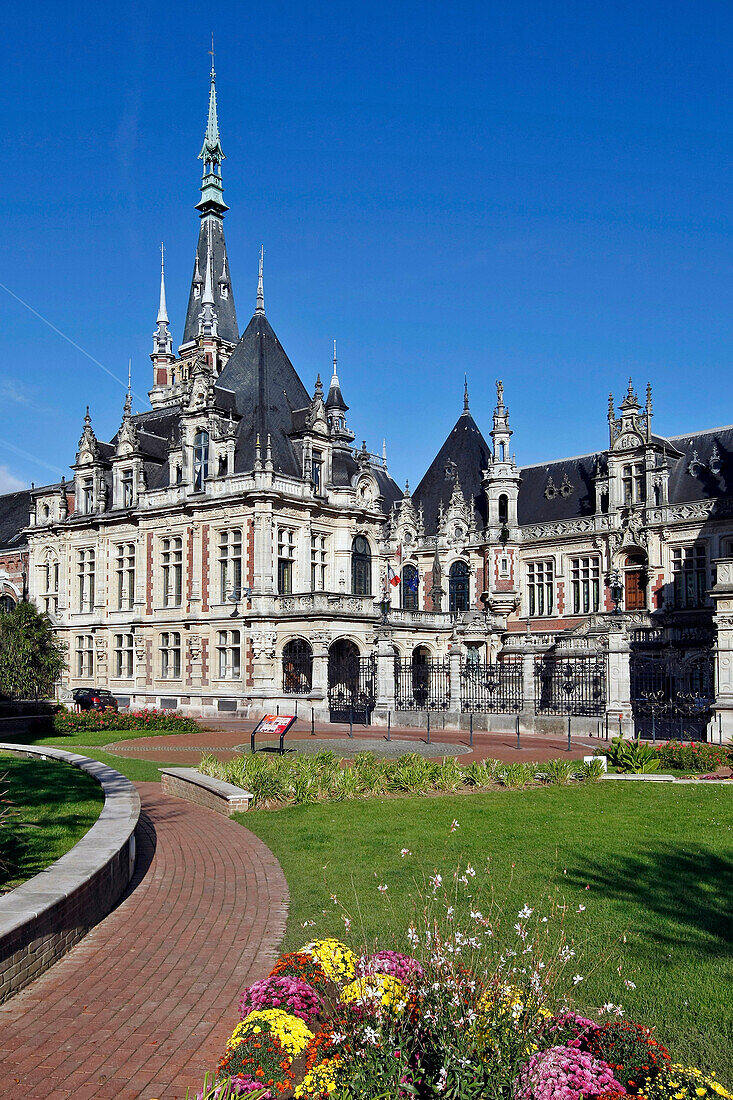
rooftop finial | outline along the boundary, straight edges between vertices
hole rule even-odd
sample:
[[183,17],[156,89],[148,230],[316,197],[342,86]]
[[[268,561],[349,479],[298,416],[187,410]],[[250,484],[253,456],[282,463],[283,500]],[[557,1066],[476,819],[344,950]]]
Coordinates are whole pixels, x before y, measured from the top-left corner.
[[337,342],[334,338],[333,345],[333,376],[337,378]]
[[648,411],[651,411],[652,407],[652,387],[650,382],[647,383],[646,396],[646,406]]
[[199,157],[204,163],[204,175],[215,166],[220,167],[221,163],[225,157],[221,146],[218,123],[214,62],[213,39],[212,34],[212,48],[209,52],[212,58],[210,76],[210,84],[209,105],[207,123],[203,144]]
[[164,323],[167,324],[168,320],[165,290],[164,271],[164,245],[161,241],[161,267],[160,292],[159,309],[157,319],[158,324]]
[[469,400],[467,378],[468,375],[464,374],[464,403],[463,410],[466,414],[470,412],[469,405]]
[[502,380],[497,380],[496,383],[497,400],[497,404],[499,407],[503,407],[504,384]]
[[608,417],[609,421],[615,420],[615,409],[614,400],[612,392],[608,396]]
[[129,417],[131,413],[132,401],[131,378],[131,358],[128,359],[128,375],[127,390],[124,405],[124,416]]
[[257,295],[256,314],[265,315],[263,277],[264,247],[262,244],[260,253]]

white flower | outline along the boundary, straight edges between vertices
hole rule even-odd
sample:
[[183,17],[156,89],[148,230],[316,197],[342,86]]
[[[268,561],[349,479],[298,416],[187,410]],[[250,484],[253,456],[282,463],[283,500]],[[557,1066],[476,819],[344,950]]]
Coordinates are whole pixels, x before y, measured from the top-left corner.
[[370,1043],[376,1045],[378,1039],[378,1035],[377,1031],[370,1027],[365,1027],[362,1033],[362,1036],[365,1041]]
[[352,923],[351,919],[344,915],[343,915],[342,919],[344,924],[346,933],[350,932]]
[[628,979],[625,979],[624,982],[625,987],[629,989],[634,989],[636,988],[636,984],[632,981]]
[[476,873],[475,869],[470,865],[468,865],[465,873],[470,877],[475,877]]
[[442,876],[436,872],[434,875],[429,878],[429,883],[432,887],[434,893],[442,884]]
[[580,913],[585,911],[586,910],[586,906],[582,905],[579,905],[577,912]]
[[315,925],[316,921],[312,920],[307,920],[301,923],[303,928],[316,926]]
[[407,848],[402,848],[400,854],[403,859],[408,856],[412,855],[411,851]]
[[440,1093],[444,1091],[446,1087],[447,1081],[447,1067],[443,1066],[440,1071],[440,1072],[436,1086],[436,1091]]
[[583,977],[581,975],[577,974],[573,977],[573,984],[576,985],[583,981]]
[[543,923],[547,923],[548,922],[548,918],[549,917],[545,916],[541,918],[541,922]]
[[451,833],[455,832],[460,826],[458,821],[455,819],[453,819],[450,829]]
[[408,926],[407,935],[408,940],[413,947],[419,943],[419,938],[415,928],[412,924],[409,928]]
[[533,909],[526,905],[522,909],[518,914],[520,920],[524,919],[528,919],[533,913]]
[[377,886],[380,893],[386,893],[389,887],[385,884],[381,884]]

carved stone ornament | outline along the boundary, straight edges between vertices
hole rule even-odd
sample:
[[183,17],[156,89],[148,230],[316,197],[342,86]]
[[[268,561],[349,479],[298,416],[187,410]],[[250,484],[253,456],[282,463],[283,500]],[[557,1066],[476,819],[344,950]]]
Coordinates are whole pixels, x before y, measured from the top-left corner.
[[277,635],[274,632],[268,631],[257,631],[252,634],[252,653],[255,660],[263,658],[269,660],[273,660],[275,656]]
[[198,662],[201,657],[201,637],[197,634],[191,634],[188,639],[188,648],[190,657],[193,662]]
[[84,426],[82,434],[80,438],[78,447],[77,464],[87,464],[98,461],[99,456],[98,443],[94,432],[91,425],[91,418],[89,412],[89,407],[87,406],[84,422]]
[[144,635],[140,634],[136,634],[134,640],[136,658],[139,664],[145,660],[145,652],[146,648]]

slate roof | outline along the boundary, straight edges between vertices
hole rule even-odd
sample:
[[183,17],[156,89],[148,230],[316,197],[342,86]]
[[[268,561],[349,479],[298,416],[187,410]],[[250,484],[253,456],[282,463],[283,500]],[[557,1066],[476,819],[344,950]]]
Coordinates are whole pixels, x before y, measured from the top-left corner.
[[26,544],[26,538],[21,535],[21,531],[28,526],[31,498],[31,489],[27,489],[0,496],[0,550],[23,549]]
[[309,405],[311,399],[263,312],[255,313],[219,377],[216,386],[218,402],[220,390],[234,391],[237,412],[241,418],[238,431],[234,472],[252,470],[254,465],[256,437],[259,433],[263,462],[265,458],[266,437],[270,434],[274,470],[300,477],[301,471],[289,434],[293,429],[291,412]]
[[[332,465],[332,472],[333,484],[339,486],[350,486],[353,477],[359,471],[359,466],[350,450],[335,448],[333,452]],[[402,492],[384,467],[377,465],[369,465],[369,472],[376,479],[380,493],[384,500],[384,511],[388,513],[394,503],[402,498]]]
[[[518,497],[518,521],[520,525],[578,518],[595,513],[595,502],[593,486],[593,475],[595,470],[597,455],[592,454],[519,468],[519,472],[522,479]],[[572,489],[565,497],[559,493],[550,500],[544,495],[550,479],[557,490],[569,482]]]
[[464,496],[468,501],[474,495],[476,509],[484,525],[487,518],[486,500],[481,481],[482,471],[487,468],[491,451],[489,446],[469,412],[464,410],[413,494],[413,503],[417,509],[422,503],[426,535],[436,534],[439,502],[446,508],[453,490],[453,479],[446,477],[446,467],[449,461],[455,463],[457,479]]
[[[239,336],[235,306],[229,271],[229,267],[222,219],[214,214],[207,214],[202,217],[196,253],[202,293],[206,269],[208,250],[210,241],[213,260],[213,294],[218,326],[218,334],[220,338],[231,343],[237,343]],[[199,315],[201,311],[201,294],[197,299],[194,294],[197,266],[195,261],[184,329],[182,344],[194,342],[198,338],[199,324]],[[225,264],[228,283],[228,298],[223,298],[219,281]]]

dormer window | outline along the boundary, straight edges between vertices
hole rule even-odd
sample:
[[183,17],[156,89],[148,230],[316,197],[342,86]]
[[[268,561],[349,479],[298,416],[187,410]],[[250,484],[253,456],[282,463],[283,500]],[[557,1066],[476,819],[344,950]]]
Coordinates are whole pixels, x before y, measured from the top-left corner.
[[223,283],[219,285],[220,296],[222,300],[227,300],[229,296],[229,287],[227,283]]
[[94,485],[93,478],[89,477],[82,480],[82,509],[85,514],[89,514],[93,512],[94,504]]
[[122,471],[121,480],[121,502],[123,508],[132,508],[134,501],[134,496],[133,473],[132,469],[126,469]]
[[322,473],[323,461],[321,452],[313,451],[311,462],[311,477],[314,493],[320,494],[322,490]]
[[194,488],[197,490],[203,490],[205,481],[208,477],[209,451],[209,434],[205,431],[198,431],[194,438]]

